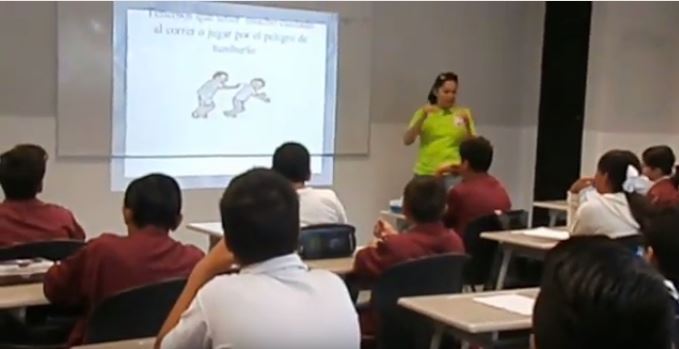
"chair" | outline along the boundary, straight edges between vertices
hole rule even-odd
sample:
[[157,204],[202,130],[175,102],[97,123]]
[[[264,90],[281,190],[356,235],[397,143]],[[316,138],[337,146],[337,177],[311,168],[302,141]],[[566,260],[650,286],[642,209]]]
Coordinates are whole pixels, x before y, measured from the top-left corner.
[[338,258],[347,257],[352,255],[356,247],[355,227],[350,225],[342,224],[323,224],[309,226],[302,228],[299,237],[299,249],[298,251],[302,258],[310,260],[315,259]]
[[73,254],[82,247],[85,243],[79,240],[51,240],[45,241],[33,242],[5,247],[0,249],[0,261],[19,259],[42,258],[54,261],[62,260]]
[[372,291],[371,300],[373,308],[377,313],[377,347],[390,349],[420,347],[416,343],[428,342],[431,336],[432,327],[430,323],[401,307],[397,303],[398,299],[403,297],[439,294],[449,294],[461,292],[463,285],[463,268],[469,256],[458,254],[442,254],[400,263],[387,270],[377,281]]
[[465,268],[465,284],[470,285],[474,291],[476,285],[484,284],[484,289],[489,289],[491,285],[494,266],[497,252],[497,243],[480,237],[482,233],[487,232],[509,230],[526,229],[528,221],[528,213],[524,210],[514,210],[516,211],[499,212],[486,216],[481,217],[471,222],[467,227],[464,233],[463,238],[467,252],[471,256],[470,260]]
[[186,283],[186,279],[172,279],[130,289],[119,293],[102,301],[94,310],[88,321],[88,328],[85,338],[85,344],[151,337],[157,335],[162,325],[183,289]]
[[643,239],[641,235],[631,235],[633,236],[628,236],[615,239],[614,240],[634,253],[638,253],[639,252],[639,248],[643,246]]

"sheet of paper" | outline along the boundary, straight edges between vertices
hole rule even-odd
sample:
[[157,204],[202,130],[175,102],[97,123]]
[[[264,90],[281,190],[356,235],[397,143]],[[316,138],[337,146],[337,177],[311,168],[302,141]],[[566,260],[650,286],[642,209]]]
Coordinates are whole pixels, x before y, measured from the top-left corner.
[[54,263],[51,261],[44,260],[30,261],[25,261],[11,261],[3,262],[0,266],[0,276],[10,276],[14,275],[19,276],[24,275],[41,274],[46,272]]
[[501,309],[514,313],[526,316],[531,316],[534,307],[535,299],[517,294],[509,294],[505,295],[479,297],[472,299],[475,301],[489,306]]
[[559,230],[543,227],[538,228],[522,231],[524,235],[542,238],[554,240],[567,240],[571,235],[566,231]]

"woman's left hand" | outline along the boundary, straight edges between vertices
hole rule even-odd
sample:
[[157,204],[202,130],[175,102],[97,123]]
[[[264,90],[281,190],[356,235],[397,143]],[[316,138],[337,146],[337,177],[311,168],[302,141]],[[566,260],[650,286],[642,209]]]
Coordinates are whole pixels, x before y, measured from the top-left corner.
[[458,165],[441,165],[436,171],[435,176],[438,177],[442,177],[448,175],[455,175],[459,174],[460,166]]

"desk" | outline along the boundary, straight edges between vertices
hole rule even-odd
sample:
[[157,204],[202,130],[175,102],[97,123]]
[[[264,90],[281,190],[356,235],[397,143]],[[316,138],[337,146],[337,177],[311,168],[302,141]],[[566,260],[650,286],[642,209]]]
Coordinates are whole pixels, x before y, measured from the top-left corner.
[[77,346],[71,349],[152,349],[155,342],[155,338],[147,338],[145,339],[139,339],[119,341]]
[[354,256],[350,257],[329,259],[309,260],[305,260],[304,263],[312,269],[324,269],[341,276],[349,273],[353,270]]
[[209,238],[209,247],[211,248],[215,245],[222,239],[223,235],[223,231],[221,222],[205,222],[201,223],[191,223],[187,225],[187,229],[203,234],[207,235]]
[[533,206],[537,208],[543,208],[548,210],[550,222],[549,223],[550,227],[555,226],[558,219],[560,215],[563,215],[568,212],[568,204],[566,200],[554,200],[552,201],[538,201],[534,202]]
[[[521,234],[526,230],[516,230],[514,231],[490,232],[482,233],[481,238],[498,242],[502,251],[502,260],[496,283],[496,290],[500,290],[503,288],[509,265],[511,259],[514,254],[518,254],[522,256],[539,260],[543,259],[546,252],[556,246],[559,241],[551,239],[531,236]],[[565,230],[565,226],[557,229],[561,229]]]
[[442,337],[446,330],[453,332],[455,336],[465,341],[484,347],[492,347],[494,339],[493,332],[531,329],[532,324],[530,316],[523,315],[486,305],[473,300],[478,297],[508,294],[517,294],[533,298],[537,297],[539,289],[535,288],[528,289],[447,295],[441,295],[400,298],[398,304],[403,307],[433,320],[436,325],[434,333],[431,340],[430,349],[439,348]]
[[32,284],[27,284],[8,286],[0,286],[0,309],[10,309],[49,304],[43,292],[43,283],[30,283]]

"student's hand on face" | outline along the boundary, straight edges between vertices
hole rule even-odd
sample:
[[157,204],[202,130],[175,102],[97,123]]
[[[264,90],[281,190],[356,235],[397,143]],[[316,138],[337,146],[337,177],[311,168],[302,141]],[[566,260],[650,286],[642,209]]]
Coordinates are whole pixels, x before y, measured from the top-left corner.
[[397,230],[390,224],[384,220],[383,219],[379,219],[374,228],[374,229],[373,233],[376,239],[382,239],[389,235],[394,235],[398,234]]
[[233,254],[228,249],[223,238],[218,244],[214,246],[204,258],[199,262],[199,266],[205,274],[205,276],[211,278],[217,275],[228,272],[232,267],[235,261]]
[[589,177],[585,177],[578,180],[574,183],[573,184],[570,189],[570,192],[576,194],[580,193],[582,190],[593,185],[594,181],[594,179]]

